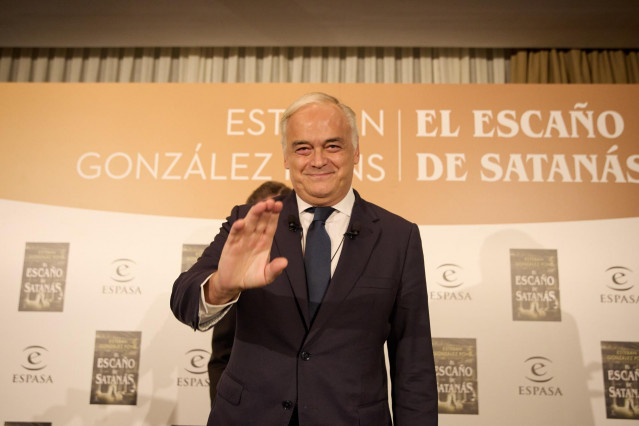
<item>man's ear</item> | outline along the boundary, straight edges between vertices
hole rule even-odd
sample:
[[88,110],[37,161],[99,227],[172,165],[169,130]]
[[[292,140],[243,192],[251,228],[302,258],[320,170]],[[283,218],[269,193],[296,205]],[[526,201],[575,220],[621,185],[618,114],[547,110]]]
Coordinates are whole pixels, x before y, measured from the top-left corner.
[[360,160],[359,145],[359,143],[355,149],[354,156],[354,164],[358,164]]

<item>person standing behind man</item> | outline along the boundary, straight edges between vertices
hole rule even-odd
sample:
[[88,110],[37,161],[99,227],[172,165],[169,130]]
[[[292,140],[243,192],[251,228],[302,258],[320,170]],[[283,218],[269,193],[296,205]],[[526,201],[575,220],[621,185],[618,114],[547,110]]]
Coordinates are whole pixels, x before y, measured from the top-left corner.
[[[235,333],[236,310],[232,305],[227,314],[218,321],[213,328],[212,339],[212,353],[208,365],[209,386],[210,400],[212,406],[216,393],[216,387],[230,357]],[[283,183],[274,181],[268,181],[263,183],[259,186],[251,193],[246,202],[248,204],[253,204],[280,195],[286,195],[290,193],[292,189]]]
[[[207,425],[298,425],[437,426],[437,389],[431,338],[422,243],[417,225],[362,199],[352,186],[354,168],[360,158],[355,112],[334,97],[321,93],[310,93],[295,101],[283,114],[281,124],[284,165],[289,170],[294,193],[248,206],[236,206],[212,243],[190,270],[180,275],[174,283],[170,304],[175,317],[194,329],[206,330],[235,303],[237,311],[236,332],[232,355],[217,387],[217,394]],[[387,342],[392,392],[392,418],[389,408],[384,351]]]

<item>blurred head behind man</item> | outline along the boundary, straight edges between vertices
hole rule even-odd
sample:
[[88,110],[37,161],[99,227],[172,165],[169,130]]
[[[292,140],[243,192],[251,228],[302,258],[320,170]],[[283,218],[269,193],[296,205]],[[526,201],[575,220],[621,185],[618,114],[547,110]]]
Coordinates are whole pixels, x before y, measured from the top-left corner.
[[281,195],[285,195],[290,194],[291,190],[288,186],[283,183],[275,181],[268,181],[263,183],[254,190],[248,197],[246,203],[251,204]]

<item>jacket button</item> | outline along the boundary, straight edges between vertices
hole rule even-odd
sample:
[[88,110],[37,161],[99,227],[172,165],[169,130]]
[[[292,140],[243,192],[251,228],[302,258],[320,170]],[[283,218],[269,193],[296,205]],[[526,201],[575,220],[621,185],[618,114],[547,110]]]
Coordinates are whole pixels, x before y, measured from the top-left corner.
[[293,402],[289,400],[286,400],[282,402],[282,407],[283,405],[284,410],[291,410],[294,406]]
[[306,361],[310,360],[311,356],[311,354],[305,351],[303,352],[301,352],[300,356],[302,360]]

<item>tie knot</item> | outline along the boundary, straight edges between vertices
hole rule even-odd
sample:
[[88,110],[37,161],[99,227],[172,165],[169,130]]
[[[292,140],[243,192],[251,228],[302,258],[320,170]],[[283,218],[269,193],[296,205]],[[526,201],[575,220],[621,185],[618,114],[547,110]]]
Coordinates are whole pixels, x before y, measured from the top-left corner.
[[313,222],[318,221],[325,222],[335,209],[331,207],[312,207],[306,210],[313,213],[314,213]]

